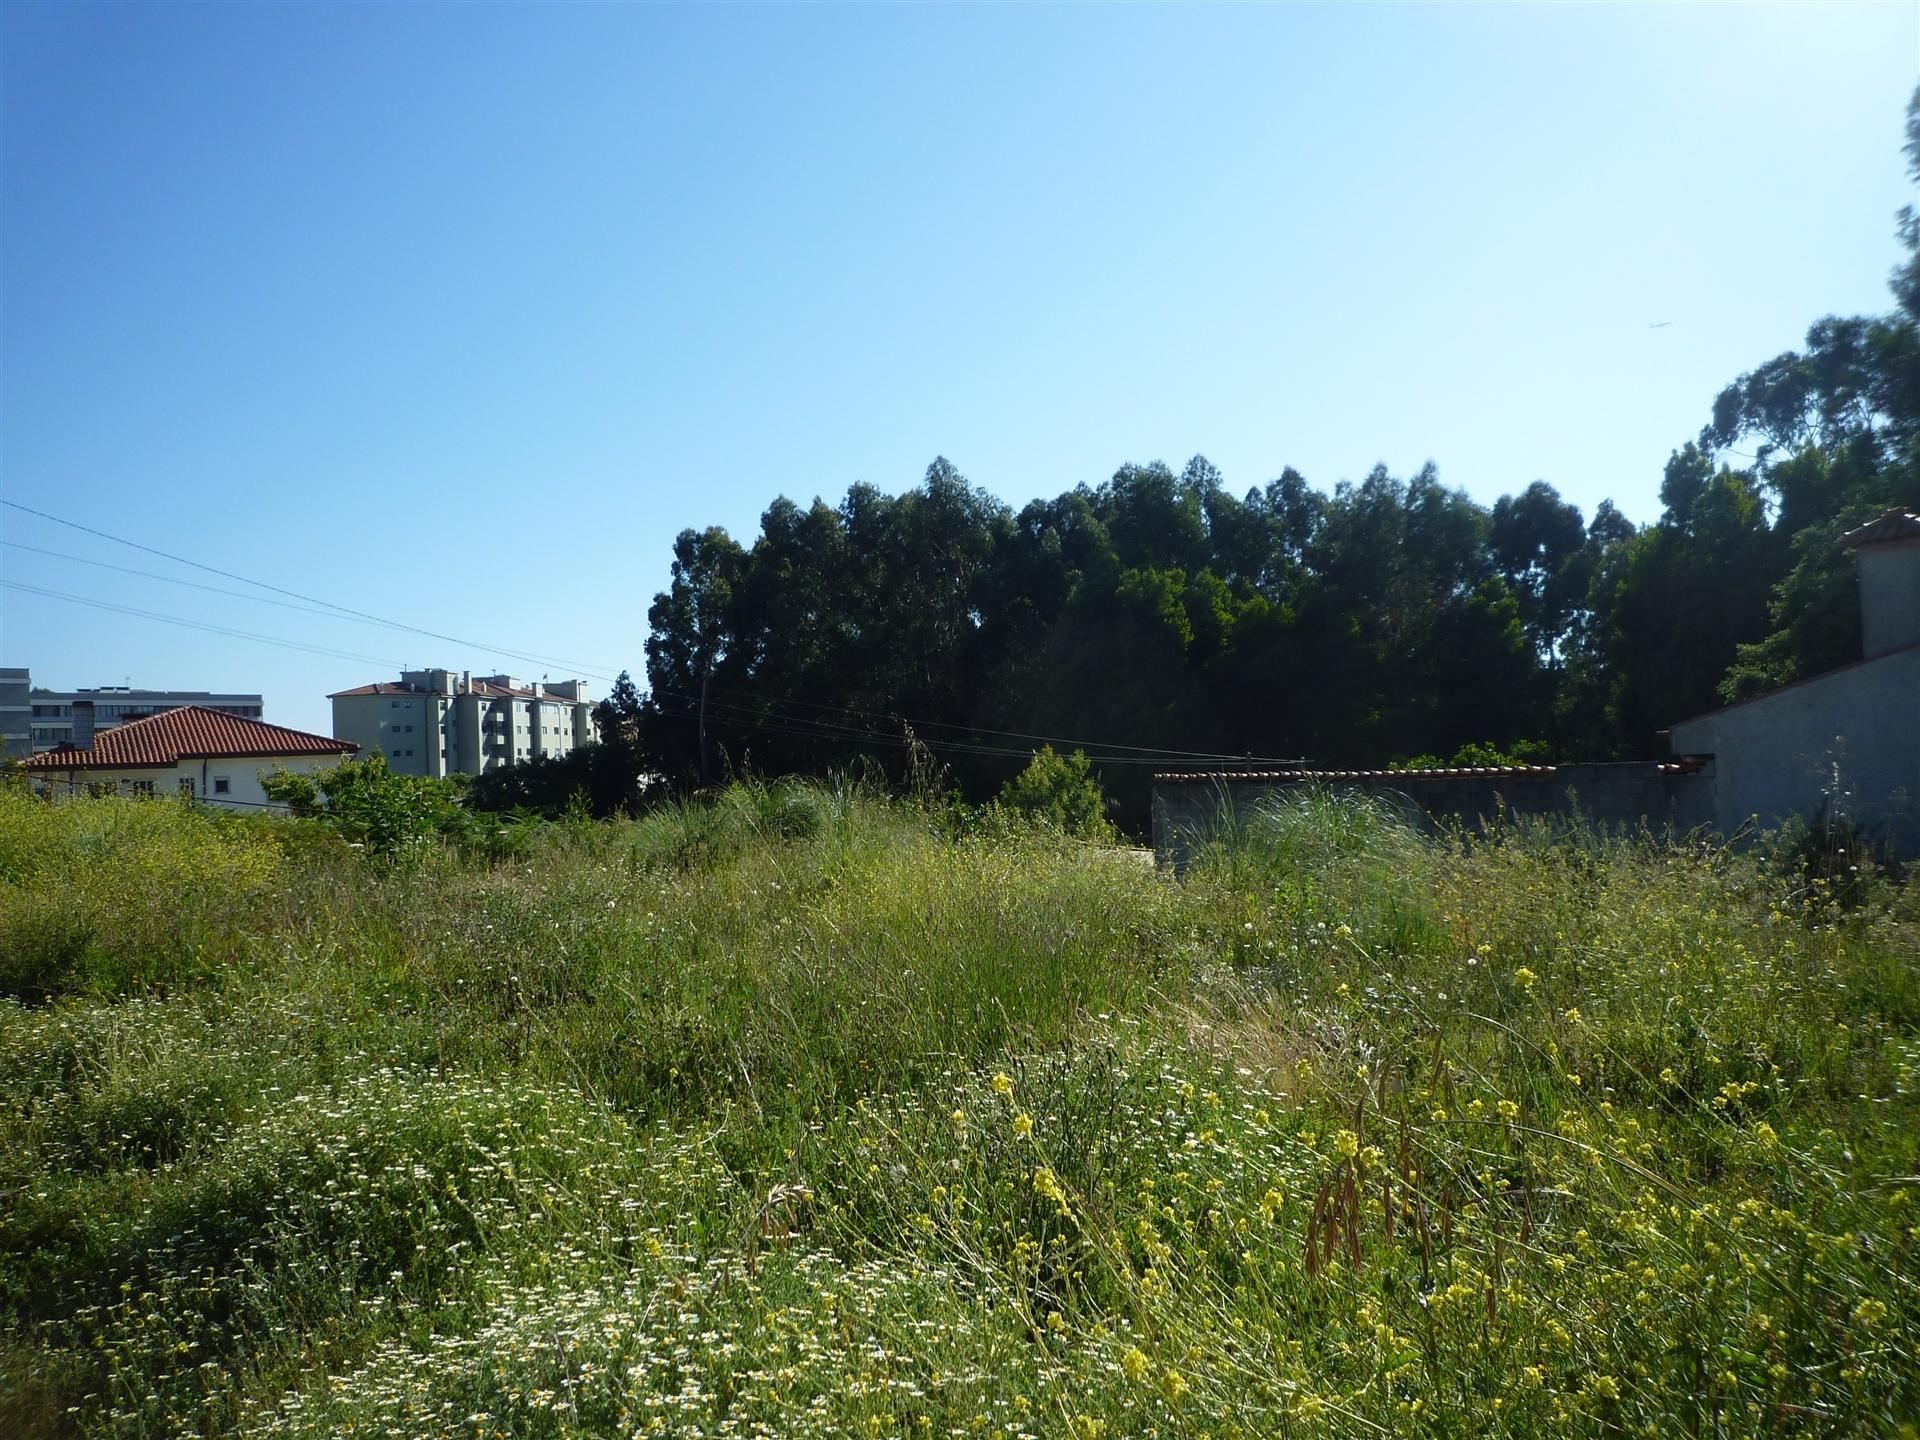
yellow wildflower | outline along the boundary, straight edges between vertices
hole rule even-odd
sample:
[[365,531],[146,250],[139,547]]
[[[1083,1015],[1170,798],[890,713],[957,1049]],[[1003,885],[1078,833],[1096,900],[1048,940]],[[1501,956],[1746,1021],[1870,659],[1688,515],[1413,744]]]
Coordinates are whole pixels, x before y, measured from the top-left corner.
[[1121,1358],[1121,1365],[1128,1378],[1137,1383],[1145,1379],[1151,1368],[1149,1359],[1137,1346],[1128,1350]]

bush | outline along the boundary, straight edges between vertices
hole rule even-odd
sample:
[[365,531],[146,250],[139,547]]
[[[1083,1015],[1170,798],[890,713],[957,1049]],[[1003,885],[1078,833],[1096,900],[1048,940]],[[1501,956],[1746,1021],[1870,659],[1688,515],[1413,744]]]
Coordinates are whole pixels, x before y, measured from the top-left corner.
[[1076,750],[1065,756],[1057,755],[1049,744],[1036,753],[1024,771],[1004,786],[995,803],[1066,835],[1109,844],[1118,836],[1108,817],[1109,803],[1083,751]]

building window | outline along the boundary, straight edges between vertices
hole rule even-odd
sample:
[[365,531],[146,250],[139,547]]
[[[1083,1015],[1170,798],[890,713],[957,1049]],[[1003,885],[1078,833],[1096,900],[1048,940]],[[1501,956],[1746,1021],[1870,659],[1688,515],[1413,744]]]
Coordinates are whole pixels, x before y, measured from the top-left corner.
[[225,776],[216,776],[212,778],[213,793],[220,795],[228,794],[230,790],[230,778]]
[[177,781],[179,793],[183,796],[191,799],[194,795],[194,789],[191,777],[180,776]]
[[154,793],[154,782],[148,779],[129,781],[130,790],[134,795],[151,797]]

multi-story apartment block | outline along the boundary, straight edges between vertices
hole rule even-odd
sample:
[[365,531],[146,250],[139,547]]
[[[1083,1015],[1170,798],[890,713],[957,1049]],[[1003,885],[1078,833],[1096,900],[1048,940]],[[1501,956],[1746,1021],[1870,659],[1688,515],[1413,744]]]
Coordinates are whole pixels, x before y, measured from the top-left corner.
[[0,759],[24,759],[33,752],[30,722],[30,672],[23,668],[0,668]]
[[34,687],[29,693],[32,753],[45,753],[63,744],[86,743],[75,740],[75,704],[92,704],[92,733],[101,734],[129,722],[190,705],[247,719],[261,719],[263,710],[263,695],[137,689],[124,686],[108,686],[64,692]]
[[334,737],[357,744],[364,755],[378,748],[394,771],[426,777],[483,773],[538,757],[563,755],[596,738],[584,681],[522,684],[508,675],[476,677],[466,672],[432,669],[403,671],[398,682],[376,682],[332,694]]

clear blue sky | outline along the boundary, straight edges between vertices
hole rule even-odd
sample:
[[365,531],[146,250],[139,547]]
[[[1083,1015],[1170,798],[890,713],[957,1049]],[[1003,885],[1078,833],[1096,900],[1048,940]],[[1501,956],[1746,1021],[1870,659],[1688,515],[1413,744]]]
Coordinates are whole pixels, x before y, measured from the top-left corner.
[[[641,670],[646,611],[679,528],[722,523],[747,540],[774,495],[839,498],[854,480],[901,490],[939,453],[1014,504],[1107,477],[1121,462],[1209,456],[1241,490],[1294,465],[1319,486],[1427,461],[1484,502],[1543,477],[1588,510],[1605,496],[1648,521],[1665,456],[1699,429],[1721,384],[1798,340],[1820,314],[1886,310],[1894,210],[1911,198],[1900,150],[1903,107],[1920,71],[1916,5],[1716,8],[671,8],[10,4],[0,10],[0,480],[7,498],[291,589],[486,644]],[[552,675],[567,669],[3,549],[5,579],[367,656],[357,661],[295,652],[0,590],[0,657],[54,686],[119,683],[265,691],[270,719],[326,730],[326,691],[385,676],[387,660]],[[3,509],[5,540],[223,586],[228,582]]]

